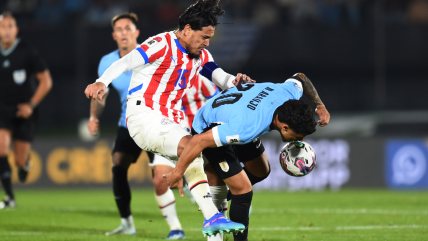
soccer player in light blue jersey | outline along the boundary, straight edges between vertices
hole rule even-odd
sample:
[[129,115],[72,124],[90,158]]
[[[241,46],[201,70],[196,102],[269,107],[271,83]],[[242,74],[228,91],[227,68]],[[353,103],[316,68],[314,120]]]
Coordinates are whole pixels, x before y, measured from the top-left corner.
[[[115,199],[121,218],[121,225],[116,229],[110,232],[105,235],[123,234],[127,235],[136,233],[130,206],[131,198],[131,193],[127,176],[128,170],[131,164],[136,162],[142,152],[141,148],[135,143],[129,133],[126,122],[126,110],[128,90],[132,74],[132,70],[122,74],[112,82],[113,87],[118,92],[122,106],[121,111],[121,115],[118,123],[119,127],[113,149],[113,190]],[[184,239],[185,237],[175,207],[175,198],[172,191],[168,186],[165,179],[161,175],[174,169],[174,164],[164,158],[156,156],[147,151],[153,171],[153,181],[155,188],[155,198],[162,214],[170,227],[170,232],[167,239]],[[139,32],[136,26],[138,19],[136,15],[132,13],[126,13],[115,16],[112,21],[113,33],[113,38],[117,43],[118,49],[104,56],[99,63],[98,73],[100,77],[110,65],[124,56],[137,47],[137,40]],[[91,103],[90,121],[88,123],[88,128],[91,134],[95,135],[99,128],[99,117],[105,106],[106,97],[101,100],[92,100]]]
[[[171,187],[181,187],[181,178],[189,163],[202,152],[210,164],[205,168],[210,184],[217,181],[217,185],[225,184],[229,187],[231,195],[230,217],[232,221],[244,224],[246,228],[243,233],[234,234],[234,240],[248,240],[249,211],[253,194],[252,185],[266,178],[270,171],[268,159],[259,137],[273,130],[277,130],[284,142],[302,140],[305,136],[314,133],[317,125],[311,107],[300,99],[304,94],[316,108],[316,112],[320,119],[318,122],[322,127],[328,124],[330,117],[329,113],[320,99],[312,83],[304,74],[298,73],[283,83],[279,84],[270,83],[244,84],[224,91],[209,101],[197,113],[193,122],[192,131],[194,135],[182,153],[173,172],[164,175]],[[210,73],[202,73],[205,77],[210,78]],[[243,169],[240,162],[244,162],[245,168]],[[217,67],[212,65],[213,70]]]

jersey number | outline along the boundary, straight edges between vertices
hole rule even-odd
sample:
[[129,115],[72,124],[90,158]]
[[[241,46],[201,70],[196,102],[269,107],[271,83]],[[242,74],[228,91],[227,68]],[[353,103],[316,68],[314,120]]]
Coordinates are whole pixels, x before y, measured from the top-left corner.
[[[180,75],[179,76],[176,81],[174,87],[178,86],[176,85],[178,84],[180,88],[184,88],[186,85],[186,76],[185,78],[184,74],[189,72],[188,70],[184,69],[185,70],[181,69],[176,72]],[[179,84],[180,79],[181,81]]]
[[[215,100],[212,105],[212,108],[216,108],[222,105],[229,104],[233,104],[237,102],[241,98],[243,94],[241,93],[233,93],[229,94],[223,95],[215,99]],[[245,91],[250,89],[255,86],[253,85],[255,84],[246,84],[246,85],[244,88],[242,85],[238,85],[237,88],[240,91]],[[229,90],[225,90],[221,92],[224,94]]]

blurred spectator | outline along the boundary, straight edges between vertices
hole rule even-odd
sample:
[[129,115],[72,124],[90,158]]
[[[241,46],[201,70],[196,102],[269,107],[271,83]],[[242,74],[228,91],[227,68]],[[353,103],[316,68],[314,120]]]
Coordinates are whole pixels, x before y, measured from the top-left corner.
[[291,15],[293,22],[297,23],[298,24],[305,24],[312,23],[316,22],[319,18],[320,14],[316,4],[316,0],[300,0],[296,1],[294,6],[291,10],[292,14]]
[[86,13],[86,18],[88,22],[92,25],[102,26],[106,26],[110,25],[111,18],[118,14],[125,12],[127,12],[127,9],[124,1],[106,0],[94,0],[90,8]]
[[164,26],[165,27],[176,27],[178,24],[177,20],[180,14],[181,14],[180,7],[174,0],[161,0],[163,1],[159,1],[159,4],[157,10],[157,17],[159,21],[158,23]]
[[346,17],[345,17],[348,22],[352,25],[359,25],[361,22],[361,0],[344,0],[344,8]]
[[320,20],[325,23],[333,25],[336,25],[342,22],[343,16],[343,12],[339,0],[317,0],[317,5],[319,9],[320,16]]
[[65,10],[64,5],[62,0],[41,0],[40,4],[37,9],[36,18],[39,23],[51,25],[56,25],[61,24],[64,19],[65,15],[64,14]]
[[407,12],[409,20],[414,23],[428,23],[428,0],[413,0],[410,4]]
[[251,19],[252,15],[254,15],[252,9],[253,8],[254,10],[255,6],[254,1],[246,0],[233,0],[228,2],[231,3],[227,5],[225,9],[226,11],[226,17],[232,18],[235,21],[247,20]]
[[92,0],[63,0],[64,2],[64,7],[66,11],[66,12],[71,13],[80,12],[88,8],[92,2]]
[[279,16],[281,23],[288,23],[292,20],[290,15],[294,5],[296,4],[297,0],[277,0],[278,5],[279,9]]
[[385,19],[387,23],[405,23],[406,19],[406,9],[407,5],[409,2],[409,0],[384,0],[385,14]]
[[279,12],[277,7],[270,1],[259,0],[255,5],[254,8],[253,12],[254,14],[253,18],[258,25],[263,26],[270,26],[275,24],[279,19]]
[[6,2],[5,6],[7,10],[15,14],[28,14],[33,12],[37,6],[37,5],[39,1],[37,0],[10,0],[8,1],[6,0]]

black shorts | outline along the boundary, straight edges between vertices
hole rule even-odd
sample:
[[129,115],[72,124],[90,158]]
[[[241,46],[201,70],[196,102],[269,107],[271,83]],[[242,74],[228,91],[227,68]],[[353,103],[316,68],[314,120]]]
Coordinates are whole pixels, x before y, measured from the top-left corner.
[[[119,127],[117,133],[113,148],[112,153],[117,152],[119,152],[129,154],[133,156],[134,158],[133,163],[135,163],[138,159],[142,151],[142,150],[134,141],[130,135],[128,129],[123,127]],[[151,163],[152,163],[154,158],[154,154],[150,152],[147,152],[150,162]]]
[[0,104],[0,129],[7,129],[12,131],[12,138],[15,140],[20,140],[30,142],[32,142],[34,139],[36,131],[36,126],[38,118],[38,110],[37,108],[33,110],[33,114],[27,119],[21,118],[16,118],[17,107],[11,107],[13,108],[2,106]]
[[[254,159],[262,155],[265,149],[260,139],[256,138],[251,142],[246,144],[240,145],[228,145],[220,147],[214,148],[207,148],[202,151],[203,155],[209,162],[212,167],[221,178],[224,179],[231,177],[239,173],[243,170],[241,164]],[[193,129],[192,130],[192,134],[197,134]]]

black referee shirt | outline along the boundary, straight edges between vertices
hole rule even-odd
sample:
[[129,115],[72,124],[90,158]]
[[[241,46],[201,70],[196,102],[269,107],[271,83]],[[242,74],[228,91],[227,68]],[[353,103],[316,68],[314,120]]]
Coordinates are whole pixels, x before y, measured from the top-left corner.
[[15,106],[19,103],[29,102],[37,87],[38,83],[34,75],[47,69],[46,63],[42,59],[34,48],[30,47],[26,42],[17,39],[13,46],[5,50],[0,47],[0,105]]

